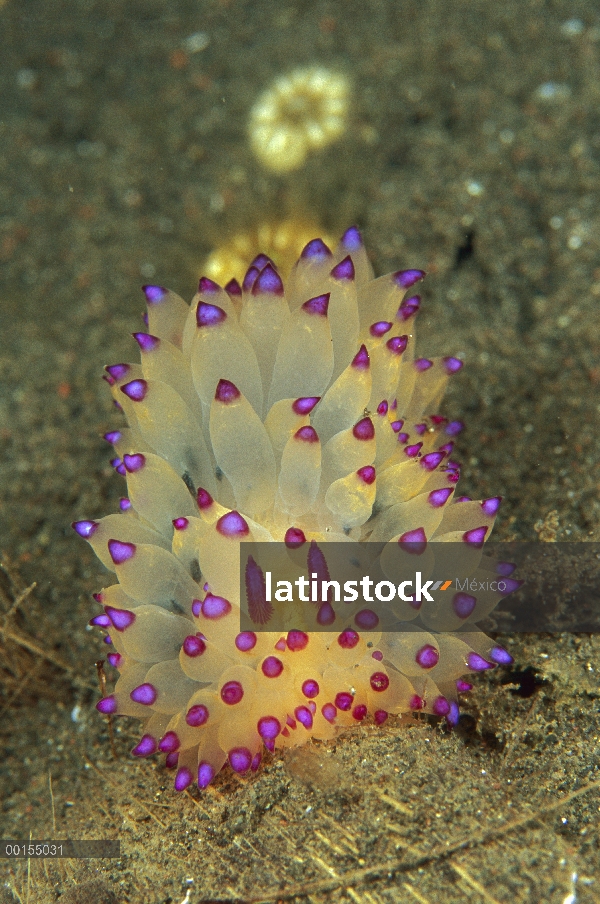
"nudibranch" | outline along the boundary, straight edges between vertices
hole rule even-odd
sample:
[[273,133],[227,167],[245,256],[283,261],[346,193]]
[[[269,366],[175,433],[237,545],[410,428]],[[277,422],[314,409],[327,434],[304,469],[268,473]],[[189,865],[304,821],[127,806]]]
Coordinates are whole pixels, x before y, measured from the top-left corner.
[[345,132],[349,98],[349,81],[342,73],[330,71],[319,65],[294,70],[288,74],[276,78],[272,85],[259,97],[250,112],[248,129],[251,146],[256,156],[267,169],[281,173],[299,168],[304,162],[309,152],[319,150],[338,139]]
[[[115,448],[114,467],[128,482],[120,513],[73,524],[117,581],[94,595],[103,610],[90,623],[107,631],[108,659],[119,675],[115,688],[96,705],[100,713],[133,715],[143,722],[143,734],[132,754],[141,757],[164,753],[179,792],[194,782],[204,789],[227,762],[237,774],[255,771],[266,751],[325,738],[368,718],[381,725],[392,714],[423,711],[457,723],[459,694],[470,689],[468,674],[511,663],[511,655],[476,629],[457,631],[481,606],[475,596],[457,592],[452,599],[454,626],[447,632],[389,633],[363,629],[360,622],[342,630],[269,632],[240,630],[239,541],[282,541],[294,548],[350,539],[423,544],[452,540],[480,550],[492,527],[501,499],[477,501],[455,495],[460,467],[452,456],[453,440],[463,426],[437,413],[446,383],[463,365],[457,357],[415,357],[415,319],[422,301],[414,288],[426,274],[411,268],[375,279],[358,229],[347,229],[334,253],[318,238],[306,244],[285,285],[271,260],[262,253],[251,262],[241,285],[233,279],[223,288],[203,276],[190,306],[174,293],[155,284],[143,287],[147,303],[146,329],[134,334],[142,362],[108,365],[105,378],[127,423],[104,436]],[[505,566],[505,593],[519,586]]]

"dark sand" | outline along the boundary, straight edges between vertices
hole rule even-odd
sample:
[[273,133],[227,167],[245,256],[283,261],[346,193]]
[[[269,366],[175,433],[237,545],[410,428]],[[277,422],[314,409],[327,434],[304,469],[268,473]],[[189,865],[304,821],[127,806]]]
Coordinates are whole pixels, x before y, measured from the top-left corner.
[[[95,611],[89,594],[106,583],[100,564],[68,527],[73,519],[113,512],[125,486],[113,475],[100,431],[116,423],[100,374],[103,364],[136,358],[130,333],[140,327],[141,283],[154,279],[191,298],[203,256],[232,232],[267,217],[310,213],[332,232],[360,223],[378,274],[407,265],[429,270],[418,328],[422,353],[464,353],[468,366],[453,383],[444,410],[469,424],[458,451],[466,466],[461,488],[479,498],[500,493],[505,500],[494,536],[535,539],[542,519],[559,539],[600,540],[598,419],[600,403],[600,16],[597,4],[580,0],[470,0],[296,0],[5,0],[0,9],[0,248],[2,289],[0,306],[0,547],[13,579],[0,572],[0,610],[5,616],[25,586],[38,585],[4,623],[0,669],[0,836],[7,838],[120,838],[121,860],[1,862],[0,902],[157,904],[286,899],[305,890],[311,901],[571,904],[600,901],[598,636],[503,637],[516,660],[514,669],[480,677],[456,732],[426,721],[358,727],[335,742],[274,759],[248,782],[223,772],[209,793],[176,796],[162,767],[129,759],[137,724],[118,722],[114,760],[105,723],[92,708],[98,695],[94,663],[107,649],[85,625]],[[244,123],[253,100],[277,73],[313,60],[343,69],[353,80],[352,117],[344,139],[287,177],[272,176],[257,165],[248,148]],[[185,39],[198,31],[210,38],[204,51],[182,55]]]

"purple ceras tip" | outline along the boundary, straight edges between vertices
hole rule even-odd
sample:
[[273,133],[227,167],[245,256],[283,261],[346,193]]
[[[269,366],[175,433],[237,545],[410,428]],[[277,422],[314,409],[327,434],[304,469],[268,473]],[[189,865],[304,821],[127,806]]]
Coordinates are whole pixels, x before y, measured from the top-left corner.
[[142,352],[148,353],[156,349],[160,344],[160,339],[157,337],[145,332],[139,332],[131,334],[136,341]]
[[96,705],[96,709],[100,712],[108,715],[113,714],[117,712],[117,703],[114,695],[110,695],[101,699]]
[[248,652],[255,648],[258,639],[256,633],[247,631],[238,634],[236,637],[234,642],[237,649],[242,652]]
[[294,629],[288,632],[286,639],[287,648],[293,652],[297,652],[305,649],[309,642],[309,635],[302,631]]
[[189,520],[184,517],[178,517],[180,518],[173,519],[172,522],[174,529],[178,531],[182,531],[187,529],[189,525]]
[[386,346],[393,354],[400,355],[405,351],[408,344],[408,335],[404,335],[399,337],[393,337],[386,342]]
[[199,727],[205,724],[209,718],[209,712],[207,707],[202,704],[195,704],[190,707],[186,714],[185,721],[191,727]]
[[463,363],[460,359],[451,356],[447,356],[442,359],[444,367],[447,373],[447,374],[451,375],[459,371],[463,367]]
[[398,538],[398,544],[406,553],[420,555],[425,551],[427,544],[427,539],[424,528],[420,527],[406,532]]
[[452,606],[455,613],[459,618],[464,619],[469,618],[474,610],[477,602],[477,598],[469,594],[462,592],[457,592],[452,599]]
[[232,297],[240,298],[242,294],[242,289],[238,281],[233,277],[224,287],[229,296]]
[[490,659],[495,663],[499,665],[506,666],[510,665],[515,661],[509,652],[502,647],[496,646],[490,651]]
[[179,749],[181,741],[175,731],[168,731],[163,737],[158,745],[158,751],[165,753],[172,753]]
[[300,528],[290,527],[286,532],[284,539],[285,545],[289,548],[297,548],[306,542],[306,537],[304,533]]
[[85,539],[89,539],[97,530],[99,526],[99,522],[88,520],[80,520],[82,521],[73,522],[72,527],[78,534],[80,536]]
[[155,738],[151,735],[145,734],[131,752],[133,756],[140,757],[145,757],[153,755],[157,750],[157,743]]
[[356,473],[358,477],[361,481],[367,485],[371,485],[375,482],[376,476],[376,469],[372,466],[362,466]]
[[449,423],[448,424],[445,429],[445,433],[450,436],[457,436],[463,431],[464,427],[464,423],[458,420],[456,420]]
[[443,716],[447,716],[450,712],[451,708],[450,703],[446,698],[442,696],[437,696],[434,700],[432,704],[432,710],[434,715]]
[[198,769],[197,784],[200,789],[205,789],[212,781],[215,775],[215,770],[212,765],[204,761],[199,763]]
[[500,506],[503,497],[498,496],[496,497],[492,497],[485,500],[481,503],[481,507],[484,513],[490,517],[495,516]]
[[495,667],[494,663],[490,662],[475,652],[470,652],[467,657],[467,666],[473,671],[483,671],[491,669]]
[[146,706],[152,706],[157,699],[158,693],[155,687],[149,683],[143,683],[133,689],[130,693],[131,700],[137,703]]
[[382,400],[377,407],[377,411],[378,415],[383,416],[387,415],[389,407],[387,400]]
[[368,417],[364,417],[355,424],[352,430],[354,438],[360,441],[366,441],[373,440],[375,436],[375,429],[372,420]]
[[305,302],[302,306],[302,310],[311,315],[323,316],[323,317],[327,316],[330,296],[330,292],[314,297]]
[[201,487],[197,490],[197,499],[198,509],[203,510],[212,507],[214,501],[213,498],[208,491]]
[[440,452],[431,452],[422,457],[419,462],[424,469],[428,471],[434,471],[444,459],[444,453]]
[[182,649],[184,654],[190,658],[195,658],[203,654],[206,649],[206,643],[202,638],[196,635],[188,635],[183,642]]
[[284,293],[284,286],[280,276],[270,262],[261,270],[252,287],[252,295],[263,294],[272,294],[281,297]]
[[458,705],[455,701],[449,701],[449,711],[446,716],[446,721],[451,727],[455,727],[459,723],[460,713]]
[[276,269],[272,259],[263,253],[259,253],[251,262],[250,266],[256,267],[261,272],[267,265],[271,265],[272,267]]
[[261,669],[266,678],[276,678],[280,676],[284,669],[283,663],[278,657],[272,656],[268,656],[264,660],[261,666]]
[[419,295],[415,295],[403,300],[398,309],[396,316],[397,320],[404,322],[414,316],[419,310],[421,302],[421,299]]
[[374,338],[378,338],[386,334],[391,329],[393,324],[388,321],[379,321],[372,324],[369,328],[370,335],[374,337]]
[[428,501],[431,506],[435,508],[442,507],[449,499],[453,492],[451,488],[443,488],[431,491],[428,496]]
[[122,393],[123,393],[130,399],[135,402],[140,402],[144,400],[148,391],[148,384],[146,380],[142,379],[137,379],[127,383],[120,387]]
[[302,397],[295,400],[292,404],[292,410],[298,415],[304,416],[310,414],[320,400],[321,397]]
[[[420,442],[419,443],[408,446],[404,449],[405,454],[410,458],[416,458],[419,454],[423,444],[424,443]],[[399,440],[402,435],[404,434],[399,434]]]
[[122,437],[122,432],[117,430],[115,431],[111,431],[104,434],[103,437],[107,442],[113,445],[119,442]]
[[319,442],[319,438],[315,429],[311,426],[302,426],[294,435],[294,438],[299,441],[311,444]]
[[112,560],[115,565],[122,565],[134,556],[136,551],[136,544],[121,541],[114,539],[109,539],[108,544],[108,550]]
[[436,666],[439,660],[439,652],[437,648],[430,644],[426,644],[418,650],[415,656],[415,660],[420,667],[424,669],[430,669]]
[[363,343],[351,363],[352,367],[358,370],[367,370],[370,365],[370,358],[366,347]]
[[253,265],[251,265],[248,269],[244,277],[242,284],[242,290],[247,293],[251,291],[255,281],[260,273],[259,268]]
[[321,262],[332,256],[331,252],[327,245],[319,238],[317,238],[308,242],[301,253],[301,259],[308,260],[315,262]]
[[355,277],[355,268],[352,259],[349,254],[330,271],[330,275],[335,279],[341,281],[352,281]]
[[141,453],[135,453],[131,454],[125,454],[123,457],[123,463],[127,472],[134,473],[143,468],[146,462],[145,456]]
[[105,609],[106,614],[109,618],[112,625],[117,631],[122,632],[132,625],[136,618],[135,613],[129,610],[112,607],[107,605]]
[[230,765],[234,772],[242,774],[248,771],[252,764],[252,755],[249,749],[245,747],[237,747],[231,749],[228,753],[228,758]]
[[145,285],[141,287],[145,295],[148,304],[158,304],[164,300],[168,293],[167,289],[161,286],[153,285]]
[[93,618],[88,622],[91,626],[109,629],[112,625],[110,618],[105,614],[101,614]]
[[233,383],[222,378],[217,385],[215,396],[215,400],[225,404],[229,404],[240,398],[241,393]]
[[481,548],[485,540],[485,537],[488,531],[488,526],[482,526],[468,531],[463,534],[462,539],[467,544],[477,548]]
[[263,740],[269,740],[273,741],[281,733],[281,723],[275,716],[264,716],[259,719],[257,723],[257,731]]
[[184,791],[193,781],[193,776],[190,770],[186,767],[180,767],[177,772],[174,783],[174,787],[175,791],[180,792]]
[[295,707],[294,713],[295,719],[303,725],[306,730],[310,730],[313,725],[313,716],[309,708],[303,705]]
[[225,598],[208,592],[202,603],[201,611],[204,618],[215,621],[228,615],[232,609],[232,604]]
[[199,328],[210,327],[218,325],[227,320],[227,314],[221,307],[200,301],[197,306],[196,311],[196,323]]
[[129,364],[123,363],[117,363],[119,364],[109,365],[104,368],[113,380],[118,381],[124,379],[131,369]]
[[413,363],[416,370],[420,373],[425,371],[429,369],[433,366],[433,362],[429,359],[423,358],[419,358],[421,359],[416,359]]
[[417,282],[423,279],[426,275],[424,271],[417,269],[409,269],[398,271],[392,275],[393,282],[399,287],[406,289],[412,287]]
[[346,230],[341,239],[341,244],[350,252],[357,251],[363,247],[363,242],[361,234],[359,230],[356,226],[352,226]]
[[354,619],[356,626],[363,630],[368,631],[375,630],[379,623],[379,617],[373,610],[367,609],[361,609],[356,615]]
[[233,510],[220,517],[216,524],[216,528],[219,533],[226,537],[239,537],[248,535],[250,531],[248,524],[239,512]]
[[198,289],[198,293],[205,295],[212,295],[221,293],[221,288],[216,282],[211,279],[207,277],[202,276],[199,280]]

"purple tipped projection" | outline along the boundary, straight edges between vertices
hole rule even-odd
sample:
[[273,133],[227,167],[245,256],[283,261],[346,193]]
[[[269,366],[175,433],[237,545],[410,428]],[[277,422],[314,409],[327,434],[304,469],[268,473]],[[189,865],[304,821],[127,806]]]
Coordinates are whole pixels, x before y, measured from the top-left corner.
[[419,372],[423,372],[429,369],[433,366],[433,361],[423,358],[419,358],[421,359],[417,359],[413,362],[415,369]]
[[288,632],[286,640],[286,644],[288,649],[294,652],[300,651],[305,649],[309,642],[309,635],[302,631],[294,629]]
[[218,325],[227,319],[227,314],[221,307],[200,301],[196,310],[196,320],[198,328],[212,327]]
[[444,459],[444,454],[441,452],[434,452],[424,455],[420,460],[420,464],[426,471],[434,471]]
[[138,332],[131,334],[138,344],[138,345],[143,353],[148,353],[158,348],[160,344],[160,339],[157,337],[145,332]]
[[520,580],[505,578],[498,582],[498,586],[503,596],[509,595],[518,589],[523,585],[524,581]]
[[273,740],[281,733],[281,723],[275,716],[266,716],[259,719],[257,725],[258,734],[264,739],[269,740]]
[[353,701],[353,696],[348,692],[339,692],[336,696],[334,702],[335,706],[342,711],[348,711],[351,709]]
[[122,432],[117,430],[115,431],[111,431],[104,434],[103,437],[109,444],[115,445],[119,442],[122,437]]
[[114,539],[109,539],[107,546],[112,560],[115,565],[122,565],[134,556],[136,551],[136,544],[116,540]]
[[167,289],[161,286],[151,285],[145,285],[141,287],[145,295],[147,303],[150,305],[158,304],[164,300],[168,293]]
[[376,469],[372,466],[364,466],[356,472],[359,479],[367,485],[371,485],[375,482],[376,476]]
[[317,615],[316,620],[318,624],[324,627],[330,626],[335,622],[336,618],[335,612],[330,602],[323,602],[320,606]]
[[112,624],[110,618],[105,613],[100,615],[96,616],[89,621],[89,624],[94,627],[106,628],[110,628]]
[[215,395],[215,400],[224,404],[229,404],[235,401],[241,397],[241,393],[233,383],[222,378],[218,383]]
[[107,659],[110,665],[115,668],[119,668],[124,658],[118,653],[110,653],[107,655]]
[[124,379],[131,369],[129,364],[123,363],[118,363],[118,364],[106,366],[105,369],[108,374],[116,381]]
[[122,392],[130,399],[135,402],[140,402],[144,400],[148,391],[148,384],[146,380],[140,379],[136,379],[120,387]]
[[396,319],[405,322],[416,314],[419,310],[421,302],[421,297],[417,294],[406,299],[404,299],[399,307],[396,315]]
[[297,414],[303,416],[310,414],[320,400],[320,397],[302,397],[295,400],[292,404],[292,410]]
[[85,539],[89,539],[97,530],[99,526],[99,523],[91,520],[80,520],[82,521],[73,522],[72,527],[78,534],[80,536]]
[[351,363],[352,367],[358,370],[368,370],[370,366],[370,358],[366,347],[363,343]]
[[257,635],[253,632],[246,631],[238,634],[235,639],[235,645],[238,650],[242,652],[249,652],[256,646],[257,640]]
[[491,669],[495,667],[494,663],[490,662],[475,652],[470,652],[467,657],[467,664],[470,669],[477,672]]
[[212,781],[215,775],[215,770],[209,763],[202,761],[198,767],[198,773],[197,784],[200,789],[205,789]]
[[191,658],[195,658],[203,654],[206,649],[206,642],[196,635],[189,635],[184,639],[182,648],[185,655]]
[[514,573],[517,567],[515,563],[503,562],[498,562],[496,565],[495,570],[497,574],[507,577]]
[[179,749],[180,745],[180,740],[177,734],[173,731],[168,731],[161,740],[158,746],[158,751],[165,753],[172,753]]
[[206,706],[202,704],[197,704],[190,707],[185,718],[186,723],[191,727],[199,727],[205,724],[208,720],[209,716],[209,712]]
[[148,734],[145,734],[131,752],[135,757],[145,757],[153,755],[157,750],[157,743],[155,738]]
[[305,706],[301,705],[295,708],[294,713],[295,718],[308,730],[312,729],[313,723],[313,716],[310,710]]
[[415,656],[415,660],[420,667],[427,670],[435,667],[439,660],[439,652],[436,647],[430,644],[426,644],[418,650]]
[[484,513],[490,517],[495,516],[500,506],[503,497],[497,496],[499,497],[492,497],[485,500],[481,503],[481,507]]
[[226,292],[232,297],[240,298],[242,294],[242,289],[237,280],[233,277],[224,287]]
[[189,525],[189,520],[184,517],[180,517],[172,520],[174,529],[178,531],[182,531],[187,529]]
[[402,428],[404,424],[404,420],[397,420],[392,422],[391,421],[391,426],[392,430],[396,433],[399,433]]
[[[405,532],[398,539],[398,545],[406,552],[410,554],[420,555],[425,552],[427,545],[427,538],[424,529],[422,527]],[[416,604],[415,608],[419,608],[420,604]]]
[[485,537],[488,531],[488,526],[482,526],[465,532],[462,537],[463,542],[480,549],[485,541]]
[[476,597],[463,592],[458,592],[453,597],[452,602],[452,606],[455,613],[459,618],[464,619],[469,618],[474,611],[477,601]]
[[284,292],[284,286],[280,276],[269,262],[260,273],[253,285],[252,290],[252,295],[263,294],[271,294],[277,296],[283,296]]
[[202,615],[206,618],[212,620],[216,620],[224,617],[230,613],[232,608],[231,603],[223,597],[215,595],[208,592],[201,606]]
[[388,411],[388,404],[387,400],[382,400],[377,407],[377,414],[381,416],[387,415]]
[[259,269],[255,266],[250,266],[245,275],[242,284],[242,288],[243,292],[250,292],[259,274]]
[[418,456],[423,444],[422,443],[418,443],[406,447],[404,450],[405,454],[410,458],[415,458]]
[[463,431],[464,427],[464,423],[458,420],[450,422],[445,429],[445,433],[450,436],[457,436]]
[[404,335],[399,337],[394,337],[390,339],[386,342],[386,347],[393,353],[397,355],[401,355],[405,350],[408,344],[408,336]]
[[384,335],[391,329],[393,324],[387,321],[380,321],[372,324],[369,328],[370,335],[376,338],[378,338]]
[[473,686],[470,682],[465,681],[464,679],[457,679],[456,682],[456,687],[458,692],[462,693],[466,693],[472,690]]
[[204,295],[219,294],[221,291],[221,287],[215,282],[211,279],[203,276],[199,279],[198,290],[199,293]]
[[136,617],[135,613],[129,610],[106,606],[105,611],[115,629],[120,632],[124,631],[134,623]]
[[348,255],[330,271],[330,275],[335,279],[341,281],[351,281],[355,279],[355,268],[350,255]]
[[449,701],[445,697],[439,696],[433,701],[432,708],[433,714],[440,716],[447,716],[450,712],[451,707]]
[[428,496],[428,501],[431,506],[435,508],[439,508],[446,504],[453,492],[451,488],[440,488],[440,489],[431,491]]
[[212,506],[214,501],[212,497],[208,491],[203,488],[199,488],[197,492],[197,503],[200,510],[204,510]]
[[354,619],[356,626],[362,630],[370,631],[376,629],[379,623],[379,617],[375,612],[369,609],[363,609],[357,613]]
[[363,240],[360,232],[356,226],[351,226],[343,235],[341,239],[341,244],[350,252],[360,250],[363,246]]
[[301,259],[308,260],[315,262],[321,262],[332,256],[331,252],[327,245],[319,238],[316,238],[307,243],[300,255]]
[[145,456],[141,453],[135,453],[131,454],[125,454],[123,457],[123,463],[127,472],[134,473],[143,468],[146,462]]
[[113,714],[117,712],[117,703],[114,695],[110,695],[101,699],[96,705],[96,709],[100,712],[108,715]]
[[303,682],[301,690],[304,696],[309,699],[313,699],[318,696],[320,692],[320,688],[318,682],[313,679],[307,679]]
[[490,659],[495,663],[499,665],[506,666],[513,664],[514,660],[512,656],[503,647],[495,646],[490,653]]
[[130,697],[134,702],[146,706],[152,706],[157,699],[158,693],[155,687],[149,683],[143,683],[133,689],[130,693]]
[[186,767],[180,767],[177,772],[174,783],[174,787],[175,791],[180,792],[184,791],[193,781],[193,776],[190,770]]
[[333,703],[326,703],[321,710],[323,716],[329,723],[334,723],[337,714],[337,710]]
[[307,425],[302,427],[294,434],[294,438],[299,441],[311,444],[320,442],[316,430],[312,427]]
[[459,371],[463,366],[463,362],[459,359],[455,357],[447,356],[442,359],[446,372],[451,375]]
[[250,266],[256,267],[259,271],[263,270],[267,265],[275,266],[273,262],[267,255],[263,253],[259,253],[251,262]]
[[410,269],[406,270],[398,271],[392,275],[393,282],[399,287],[405,289],[412,287],[417,282],[423,279],[426,275],[424,271],[417,269]]
[[306,542],[306,537],[304,533],[300,528],[290,527],[286,532],[284,539],[284,542],[288,548],[297,548]]
[[455,701],[449,701],[449,711],[446,716],[446,721],[450,726],[454,727],[459,723],[460,713],[458,705]]
[[330,293],[326,293],[312,298],[305,302],[302,306],[302,310],[311,315],[314,315],[326,317],[328,312],[328,308],[330,296]]
[[252,755],[248,748],[244,747],[237,747],[231,749],[228,754],[228,758],[230,765],[234,772],[241,774],[245,773],[250,769],[252,762]]
[[375,429],[372,420],[368,417],[364,417],[355,424],[352,430],[354,438],[360,441],[369,441],[374,439],[375,435]]
[[233,510],[220,517],[216,524],[216,528],[219,533],[226,537],[237,538],[248,535],[250,531],[248,524],[239,512]]

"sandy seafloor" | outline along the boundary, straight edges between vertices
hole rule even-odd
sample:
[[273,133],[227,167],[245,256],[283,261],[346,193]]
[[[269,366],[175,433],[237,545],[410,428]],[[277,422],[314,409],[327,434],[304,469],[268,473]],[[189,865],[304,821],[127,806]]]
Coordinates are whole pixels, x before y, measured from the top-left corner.
[[[0,493],[0,550],[12,577],[1,573],[0,836],[4,838],[119,838],[121,860],[0,862],[0,902],[198,904],[202,901],[289,900],[379,902],[582,904],[600,900],[600,725],[598,636],[517,636],[502,639],[516,659],[513,669],[479,677],[455,732],[427,720],[358,726],[333,743],[311,745],[293,756],[276,755],[248,781],[223,773],[208,793],[175,796],[171,778],[158,763],[129,759],[137,724],[117,722],[117,760],[111,754],[105,721],[93,709],[98,693],[94,663],[106,649],[85,624],[96,611],[89,595],[108,581],[90,549],[70,531],[71,520],[113,512],[125,487],[108,466],[109,450],[99,434],[116,422],[101,375],[103,364],[136,358],[130,333],[140,327],[141,283],[156,280],[191,298],[204,256],[235,231],[280,216],[311,216],[333,234],[358,221],[379,274],[407,265],[428,270],[418,328],[422,353],[462,353],[468,366],[452,384],[443,410],[469,424],[459,446],[465,494],[505,496],[494,536],[537,539],[541,520],[558,539],[600,540],[598,423],[600,395],[600,8],[582,0],[508,0],[504,3],[448,0],[4,0],[0,9]],[[271,175],[254,160],[245,134],[248,111],[262,89],[294,65],[316,62],[345,72],[352,80],[351,116],[343,139],[288,176]],[[6,618],[19,591],[34,582],[37,588]],[[205,33],[208,46],[191,54],[187,38]]]

